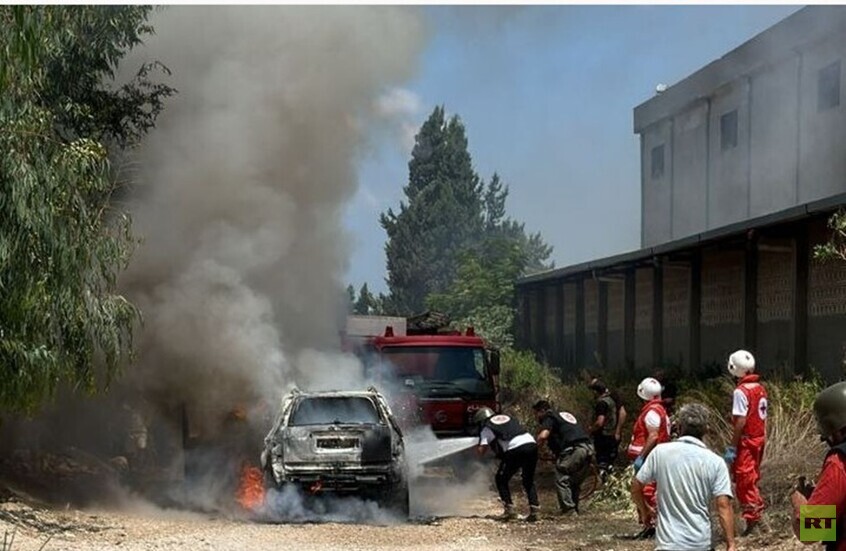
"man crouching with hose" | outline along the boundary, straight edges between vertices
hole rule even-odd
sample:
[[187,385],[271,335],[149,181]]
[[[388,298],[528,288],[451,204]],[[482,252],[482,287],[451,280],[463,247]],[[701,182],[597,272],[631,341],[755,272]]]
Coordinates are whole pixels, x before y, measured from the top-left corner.
[[500,520],[510,520],[516,517],[509,485],[510,480],[519,470],[531,510],[525,520],[529,522],[537,521],[540,507],[534,479],[538,458],[538,448],[535,440],[517,420],[507,415],[494,413],[490,408],[483,407],[474,414],[474,422],[481,427],[478,451],[480,455],[485,453],[490,446],[501,461],[495,477],[496,487],[504,506],[504,512]]

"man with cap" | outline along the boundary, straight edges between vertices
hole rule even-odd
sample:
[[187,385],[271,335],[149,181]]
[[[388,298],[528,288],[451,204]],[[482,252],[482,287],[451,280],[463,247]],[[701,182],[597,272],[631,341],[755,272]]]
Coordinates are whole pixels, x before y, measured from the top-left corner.
[[567,411],[553,411],[548,401],[540,400],[532,407],[540,427],[537,439],[538,444],[546,442],[556,459],[556,486],[558,501],[561,513],[579,512],[579,498],[581,485],[589,472],[589,468],[594,455],[594,451],[587,433],[579,424],[575,416]]
[[726,448],[724,458],[731,468],[736,487],[736,494],[746,526],[742,535],[748,535],[759,523],[765,505],[758,486],[761,477],[760,470],[766,439],[767,393],[760,381],[760,376],[755,373],[755,360],[752,354],[744,350],[738,350],[729,357],[727,368],[730,374],[739,380],[733,395],[732,416],[733,432],[731,445]]
[[504,414],[495,414],[490,408],[484,407],[478,410],[474,416],[474,421],[480,426],[479,455],[484,454],[490,447],[501,461],[495,476],[495,484],[504,508],[501,520],[509,520],[517,518],[509,486],[509,482],[517,472],[521,472],[522,483],[529,502],[529,513],[525,520],[531,522],[537,521],[540,507],[534,479],[538,458],[538,448],[534,438],[516,419]]
[[[663,404],[661,394],[662,388],[660,383],[652,377],[647,377],[641,381],[637,389],[637,394],[644,404],[633,427],[632,436],[627,452],[628,459],[633,462],[635,473],[639,470],[650,453],[657,444],[666,442],[670,440],[670,421]],[[644,528],[635,538],[644,539],[655,537],[655,530],[653,519],[647,518],[640,514],[639,519]],[[652,509],[657,508],[656,495],[656,483],[652,482],[644,486],[642,494],[647,505]]]
[[[836,541],[826,543],[825,551],[846,551],[846,382],[839,382],[825,389],[816,398],[813,408],[821,438],[830,445],[816,487],[806,484],[803,477],[791,495],[791,502],[794,509],[793,530],[798,538],[800,534],[800,514],[802,505],[834,505],[836,512],[835,526],[836,530]],[[802,541],[807,544],[812,541]]]

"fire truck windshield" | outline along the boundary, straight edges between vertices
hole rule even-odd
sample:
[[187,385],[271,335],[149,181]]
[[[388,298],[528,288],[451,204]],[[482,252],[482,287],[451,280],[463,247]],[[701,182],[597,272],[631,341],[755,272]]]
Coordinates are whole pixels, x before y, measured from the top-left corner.
[[490,392],[492,388],[488,380],[484,352],[483,348],[430,346],[385,347],[381,350],[384,361],[388,363],[394,376],[407,384],[426,386],[438,385],[445,386],[467,393]]

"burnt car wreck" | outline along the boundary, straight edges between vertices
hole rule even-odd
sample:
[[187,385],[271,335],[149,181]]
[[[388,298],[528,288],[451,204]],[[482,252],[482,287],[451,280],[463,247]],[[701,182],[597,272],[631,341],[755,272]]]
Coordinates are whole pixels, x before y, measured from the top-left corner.
[[261,461],[266,487],[278,490],[292,484],[306,494],[317,495],[330,493],[338,495],[355,495],[375,500],[384,508],[388,508],[407,516],[409,511],[409,498],[405,450],[403,436],[385,399],[376,389],[372,387],[365,391],[303,392],[295,390],[286,396],[272,428],[266,437]]

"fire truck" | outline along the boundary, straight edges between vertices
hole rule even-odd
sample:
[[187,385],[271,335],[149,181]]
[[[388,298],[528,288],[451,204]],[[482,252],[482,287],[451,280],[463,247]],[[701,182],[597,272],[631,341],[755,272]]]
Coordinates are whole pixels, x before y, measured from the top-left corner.
[[500,365],[500,352],[490,346],[469,327],[463,332],[448,329],[449,319],[441,313],[428,312],[409,318],[391,318],[371,316],[349,316],[343,339],[345,349],[356,354],[363,362],[370,378],[386,389],[402,425],[428,424],[438,438],[469,436],[479,433],[472,420],[474,414],[480,407],[489,407],[496,411],[500,410],[498,380]]

